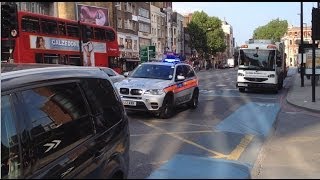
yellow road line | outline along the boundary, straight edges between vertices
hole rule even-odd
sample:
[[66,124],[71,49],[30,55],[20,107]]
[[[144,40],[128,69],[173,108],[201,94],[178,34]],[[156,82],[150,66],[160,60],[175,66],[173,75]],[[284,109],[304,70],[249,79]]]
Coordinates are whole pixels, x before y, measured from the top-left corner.
[[[216,155],[221,158],[227,157],[228,156],[221,153],[217,152],[202,146],[189,140],[183,138],[177,135],[173,134],[168,134],[168,135],[180,140],[186,143],[190,144],[199,148],[206,151]],[[167,131],[161,128],[155,126],[149,123],[144,122],[140,120],[138,120],[142,123],[148,126],[159,130],[167,133]]]
[[183,132],[179,131],[181,132],[169,132],[157,133],[153,133],[137,134],[132,134],[129,136],[144,136],[149,135],[147,136],[152,135],[161,135],[168,134],[166,135],[173,134],[182,134],[197,133],[211,133],[215,131],[183,131],[185,132],[181,131]]
[[227,159],[230,160],[238,160],[242,153],[246,148],[252,140],[254,136],[252,135],[244,135],[246,136],[242,138],[240,142],[234,150],[228,155]]
[[[181,137],[175,134],[182,133],[204,133],[215,132],[213,131],[201,131],[181,132],[169,132],[161,128],[149,123],[139,120],[139,122],[140,122],[148,126],[161,131],[164,133],[154,133],[154,135],[159,134],[159,135],[164,134],[171,136],[184,142],[190,144],[208,152],[214,154],[213,158],[225,158],[229,160],[238,160],[241,155],[253,139],[254,135],[248,134],[243,137],[240,142],[237,146],[230,154],[226,155],[213,150],[207,148],[196,143]],[[134,136],[138,136],[143,135],[141,134],[139,135],[131,135]],[[143,134],[145,135],[153,135],[151,134]]]

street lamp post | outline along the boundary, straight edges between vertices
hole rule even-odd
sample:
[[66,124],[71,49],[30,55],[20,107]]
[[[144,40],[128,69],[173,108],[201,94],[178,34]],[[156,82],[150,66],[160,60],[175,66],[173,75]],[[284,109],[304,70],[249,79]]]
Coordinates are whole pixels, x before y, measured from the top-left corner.
[[303,56],[304,52],[302,51],[304,51],[303,44],[303,2],[299,3],[301,4],[300,8],[301,8],[300,16],[300,20],[301,36],[300,44],[301,50],[301,60],[300,69],[301,83],[301,87],[304,87],[304,71]]

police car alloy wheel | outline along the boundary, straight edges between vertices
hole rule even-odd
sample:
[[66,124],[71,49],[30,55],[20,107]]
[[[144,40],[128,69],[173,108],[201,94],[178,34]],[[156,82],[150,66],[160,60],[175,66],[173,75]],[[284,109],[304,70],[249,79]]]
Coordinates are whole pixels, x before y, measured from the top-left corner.
[[198,100],[199,94],[198,90],[195,89],[193,93],[192,98],[189,103],[190,108],[195,109],[198,107]]
[[163,102],[163,105],[162,106],[159,114],[160,118],[165,119],[170,118],[172,116],[173,112],[173,107],[174,109],[172,102],[172,98],[170,97],[166,97]]

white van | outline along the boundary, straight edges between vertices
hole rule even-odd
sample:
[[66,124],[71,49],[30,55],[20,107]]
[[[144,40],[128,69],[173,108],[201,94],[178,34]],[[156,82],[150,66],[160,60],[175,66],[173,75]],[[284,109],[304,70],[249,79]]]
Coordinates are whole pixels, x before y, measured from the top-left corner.
[[234,66],[235,62],[233,58],[229,58],[227,61],[227,63],[229,68],[234,68]]

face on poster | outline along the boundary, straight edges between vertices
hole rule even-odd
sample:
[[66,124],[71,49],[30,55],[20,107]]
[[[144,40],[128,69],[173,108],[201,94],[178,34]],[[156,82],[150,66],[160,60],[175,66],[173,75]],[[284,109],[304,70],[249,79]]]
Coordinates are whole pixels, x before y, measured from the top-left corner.
[[77,5],[78,13],[78,19],[82,22],[90,23],[102,26],[109,26],[108,9],[106,8],[97,7],[84,5],[79,4]]

